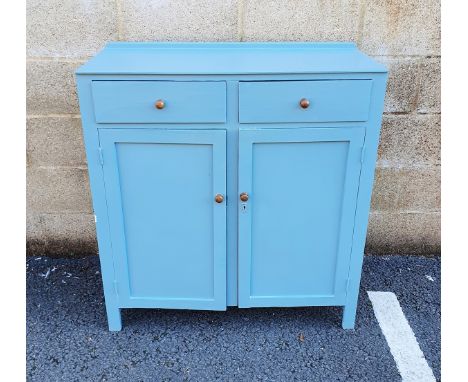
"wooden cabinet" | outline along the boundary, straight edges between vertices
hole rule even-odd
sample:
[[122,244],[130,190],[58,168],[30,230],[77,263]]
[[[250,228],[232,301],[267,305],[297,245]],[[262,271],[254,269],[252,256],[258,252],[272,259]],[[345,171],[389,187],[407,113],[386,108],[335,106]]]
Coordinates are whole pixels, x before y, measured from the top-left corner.
[[340,43],[306,44],[282,43],[112,43],[76,72],[98,239],[109,330],[121,330],[120,308],[161,308],[225,310],[228,306],[251,307],[279,307],[333,305],[344,307],[343,328],[354,327],[361,269],[387,74],[385,68],[359,52],[353,44]]

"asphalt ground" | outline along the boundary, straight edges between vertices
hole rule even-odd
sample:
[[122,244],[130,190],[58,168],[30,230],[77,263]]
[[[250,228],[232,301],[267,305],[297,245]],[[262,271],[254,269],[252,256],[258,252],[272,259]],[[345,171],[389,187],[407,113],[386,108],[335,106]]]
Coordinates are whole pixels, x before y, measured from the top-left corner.
[[93,256],[80,259],[61,259],[27,257],[27,381],[34,381],[291,381],[400,381],[401,377],[375,316],[366,291],[389,291],[395,294],[434,375],[440,382],[440,259],[410,256],[365,256],[359,305],[355,330],[342,330],[341,325],[342,308],[330,307],[241,309],[230,308],[225,312],[135,309],[123,310],[123,331],[110,333],[107,328],[98,257]]

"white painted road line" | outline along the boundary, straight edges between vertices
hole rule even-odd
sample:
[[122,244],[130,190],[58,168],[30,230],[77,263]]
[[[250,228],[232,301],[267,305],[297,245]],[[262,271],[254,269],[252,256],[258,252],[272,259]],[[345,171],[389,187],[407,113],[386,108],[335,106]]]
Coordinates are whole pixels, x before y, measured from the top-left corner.
[[420,348],[416,338],[402,310],[397,298],[394,293],[388,292],[379,292],[367,291],[368,295],[373,307],[374,312],[381,329],[385,337],[402,378],[402,382],[429,382],[436,381],[435,377],[424,356]]

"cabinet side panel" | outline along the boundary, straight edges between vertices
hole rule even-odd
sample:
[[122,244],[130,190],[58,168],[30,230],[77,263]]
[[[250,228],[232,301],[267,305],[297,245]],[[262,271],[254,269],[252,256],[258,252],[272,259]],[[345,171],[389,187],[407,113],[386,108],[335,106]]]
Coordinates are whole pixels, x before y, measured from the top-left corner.
[[355,216],[355,222],[348,278],[349,279],[343,318],[343,328],[353,328],[355,320],[364,252],[372,192],[379,140],[382,118],[387,77],[386,73],[381,74],[375,74],[371,96],[370,115],[366,130],[365,146],[360,177],[359,190]]
[[108,220],[107,208],[104,179],[99,150],[100,146],[98,132],[94,123],[94,112],[92,100],[91,87],[92,82],[90,77],[77,76],[77,84],[84,139],[91,191],[93,208],[96,219],[96,228],[99,254],[106,306],[108,316],[109,326],[111,330],[120,330],[121,326],[120,314],[118,312],[118,308],[120,304],[115,284],[115,272]]

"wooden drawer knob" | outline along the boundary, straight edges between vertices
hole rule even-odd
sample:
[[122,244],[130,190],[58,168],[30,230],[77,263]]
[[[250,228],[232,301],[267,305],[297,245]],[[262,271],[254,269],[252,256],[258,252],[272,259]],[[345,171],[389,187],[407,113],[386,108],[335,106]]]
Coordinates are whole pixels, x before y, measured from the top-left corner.
[[301,108],[306,109],[310,106],[310,101],[308,99],[304,98],[302,98],[299,103]]
[[222,203],[224,200],[224,196],[221,194],[216,194],[215,199],[216,203]]
[[242,192],[240,195],[240,200],[244,202],[248,201],[249,197],[249,196],[246,192]]
[[162,100],[160,99],[155,102],[155,107],[158,109],[163,109],[165,106],[165,102]]

